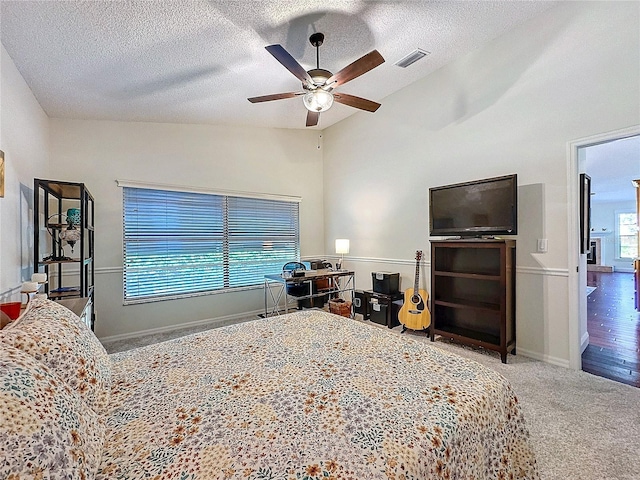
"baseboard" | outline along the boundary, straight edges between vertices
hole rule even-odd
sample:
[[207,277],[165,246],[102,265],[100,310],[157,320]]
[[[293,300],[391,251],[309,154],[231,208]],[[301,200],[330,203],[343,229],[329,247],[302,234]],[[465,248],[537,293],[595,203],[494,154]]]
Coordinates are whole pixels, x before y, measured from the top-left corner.
[[589,343],[589,333],[587,332],[585,332],[581,340],[581,351],[580,349],[581,355],[587,347]]
[[100,337],[100,342],[110,342],[130,339],[142,336],[168,332],[176,330],[198,326],[205,324],[212,324],[212,328],[220,327],[235,323],[239,320],[254,316],[258,319],[258,314],[264,314],[264,309],[246,312],[220,317],[203,319],[179,324],[142,330],[134,332],[114,335],[105,337]]
[[536,360],[566,368],[570,368],[570,364],[569,360],[562,359],[560,358],[545,354],[540,354],[520,347],[516,348],[517,355],[522,355]]
[[[614,271],[614,267],[612,266],[601,265],[587,264],[587,271],[609,273],[613,273]],[[616,269],[616,271],[620,271],[618,270]]]
[[617,267],[617,265],[614,269],[615,272],[626,273],[634,273],[634,269],[633,268],[621,267]]

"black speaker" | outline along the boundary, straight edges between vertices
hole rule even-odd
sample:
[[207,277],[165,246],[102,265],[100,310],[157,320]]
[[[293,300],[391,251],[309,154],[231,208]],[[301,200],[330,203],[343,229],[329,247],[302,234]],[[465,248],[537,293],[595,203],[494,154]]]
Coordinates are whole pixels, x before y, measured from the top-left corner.
[[369,306],[369,296],[367,292],[359,290],[355,290],[354,294],[353,305],[354,309],[354,313],[363,315],[363,319],[367,321],[370,317]]

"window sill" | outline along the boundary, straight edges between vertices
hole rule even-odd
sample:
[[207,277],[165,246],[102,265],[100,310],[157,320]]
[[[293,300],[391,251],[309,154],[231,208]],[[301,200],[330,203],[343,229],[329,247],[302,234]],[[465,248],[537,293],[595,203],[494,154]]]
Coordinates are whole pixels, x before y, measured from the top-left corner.
[[123,305],[125,306],[159,302],[173,300],[184,300],[196,297],[232,293],[254,290],[263,290],[263,284],[248,286],[214,290],[210,291],[196,292],[188,294],[172,295],[139,299],[135,299],[123,300]]

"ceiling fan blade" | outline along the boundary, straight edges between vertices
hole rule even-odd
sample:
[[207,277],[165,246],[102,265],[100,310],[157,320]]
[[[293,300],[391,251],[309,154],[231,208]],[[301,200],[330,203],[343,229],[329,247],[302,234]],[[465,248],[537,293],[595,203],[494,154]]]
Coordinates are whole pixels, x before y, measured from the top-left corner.
[[319,112],[308,111],[307,115],[306,124],[307,127],[314,126],[318,125],[319,116]]
[[381,105],[381,104],[370,100],[355,96],[347,94],[341,93],[334,93],[334,101],[346,105],[371,112],[375,112]]
[[286,68],[301,81],[306,84],[313,84],[313,80],[304,68],[279,44],[273,44],[275,45],[265,46],[266,50],[271,54]]
[[289,93],[284,93],[267,95],[255,97],[247,98],[252,103],[256,103],[269,101],[283,99],[291,98],[303,94],[303,92],[287,92]]
[[367,54],[350,64],[332,76],[327,80],[326,84],[334,88],[347,82],[369,71],[383,63],[385,61],[381,54],[376,49]]

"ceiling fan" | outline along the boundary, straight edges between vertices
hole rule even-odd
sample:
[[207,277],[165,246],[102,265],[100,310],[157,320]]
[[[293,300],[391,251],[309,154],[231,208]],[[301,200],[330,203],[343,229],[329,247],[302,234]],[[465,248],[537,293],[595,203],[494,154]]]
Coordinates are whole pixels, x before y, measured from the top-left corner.
[[382,105],[376,102],[352,95],[333,92],[335,88],[377,67],[385,61],[381,54],[375,49],[344,68],[335,74],[319,67],[319,47],[323,44],[324,34],[317,32],[310,36],[309,41],[316,49],[316,68],[307,71],[279,44],[270,45],[264,48],[272,55],[286,68],[302,82],[303,91],[276,94],[247,98],[252,103],[256,103],[302,96],[304,104],[308,110],[306,122],[307,127],[318,125],[319,113],[329,109],[335,101],[356,108],[371,112],[374,112]]

